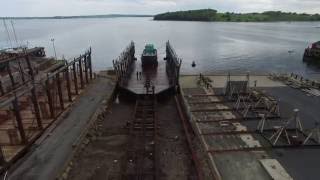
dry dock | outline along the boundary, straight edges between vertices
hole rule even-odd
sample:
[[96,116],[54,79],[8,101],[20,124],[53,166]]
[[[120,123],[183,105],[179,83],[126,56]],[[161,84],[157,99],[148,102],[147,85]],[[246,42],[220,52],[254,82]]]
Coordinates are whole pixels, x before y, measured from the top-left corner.
[[[113,61],[114,70],[99,73],[96,78],[92,70],[90,50],[72,61],[55,66],[49,63],[53,70],[49,72],[41,71],[41,67],[35,60],[33,66],[25,65],[32,77],[25,79],[21,77],[26,73],[19,72],[19,59],[28,59],[31,55],[25,52],[21,56],[13,55],[1,57],[10,60],[2,70],[4,78],[0,87],[2,94],[0,98],[0,124],[3,176],[16,180],[59,179],[81,180],[92,179],[126,179],[183,180],[187,179],[208,180],[229,180],[238,179],[242,180],[271,179],[281,180],[302,179],[319,179],[320,127],[319,119],[320,83],[294,74],[260,75],[245,74],[193,75],[180,75],[181,61],[168,41],[166,45],[166,54],[155,69],[142,69],[140,63],[135,57],[135,47],[132,41],[118,58]],[[39,54],[43,55],[41,49],[36,49]],[[10,68],[17,67],[15,71]]]

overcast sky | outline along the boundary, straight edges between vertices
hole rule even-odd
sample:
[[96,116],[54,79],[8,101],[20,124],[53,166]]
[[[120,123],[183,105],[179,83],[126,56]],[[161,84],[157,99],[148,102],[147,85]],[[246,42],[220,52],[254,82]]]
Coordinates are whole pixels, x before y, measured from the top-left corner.
[[83,15],[106,14],[118,13],[125,14],[154,14],[162,12],[193,9],[208,8],[212,8],[223,12],[227,11],[236,12],[260,12],[268,10],[275,10],[288,11],[312,13],[320,13],[320,0],[1,0],[0,12],[0,16],[44,16],[67,15]]

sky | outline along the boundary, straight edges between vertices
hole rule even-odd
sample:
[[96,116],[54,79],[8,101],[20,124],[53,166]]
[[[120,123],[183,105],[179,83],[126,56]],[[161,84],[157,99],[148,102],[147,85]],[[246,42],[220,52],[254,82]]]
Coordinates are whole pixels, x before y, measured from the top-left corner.
[[149,14],[151,15],[164,12],[182,10],[197,9],[210,8],[218,10],[220,12],[261,12],[271,10],[276,10],[305,13],[320,13],[320,0],[1,0],[0,13],[1,18],[11,16],[15,17],[20,16],[56,16],[61,15],[65,16],[72,15],[86,15],[109,14]]

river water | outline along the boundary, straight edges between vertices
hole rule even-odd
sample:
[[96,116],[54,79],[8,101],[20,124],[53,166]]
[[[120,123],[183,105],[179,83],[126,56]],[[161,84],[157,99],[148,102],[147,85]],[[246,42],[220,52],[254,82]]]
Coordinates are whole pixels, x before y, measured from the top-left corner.
[[[251,23],[209,22],[184,22],[162,21],[152,21],[152,18],[98,18],[96,19],[73,19],[19,20],[14,21],[16,33],[18,38],[18,44],[27,44],[30,46],[46,46],[47,56],[54,56],[51,39],[54,38],[56,50],[58,57],[63,57],[70,58],[78,55],[87,48],[91,46],[93,50],[94,70],[100,70],[108,68],[112,66],[112,60],[117,57],[127,44],[132,40],[136,43],[137,58],[140,58],[141,51],[146,43],[154,43],[160,55],[164,55],[165,51],[165,42],[169,39],[177,53],[183,60],[182,73],[186,74],[203,72],[208,73],[216,73],[229,71],[238,72],[293,72],[308,76],[320,72],[320,68],[307,65],[302,62],[303,49],[311,43],[320,40],[320,22],[301,22]],[[4,26],[0,26],[0,47],[10,46],[5,30]],[[191,65],[192,60],[196,62],[197,66],[193,69]],[[13,40],[13,33],[11,33],[12,44],[16,44]],[[8,22],[9,29],[11,24]]]

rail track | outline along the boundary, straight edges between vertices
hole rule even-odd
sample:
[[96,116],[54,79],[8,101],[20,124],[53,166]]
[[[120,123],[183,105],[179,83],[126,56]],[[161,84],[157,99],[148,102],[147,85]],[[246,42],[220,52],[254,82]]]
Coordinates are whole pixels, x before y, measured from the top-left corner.
[[127,179],[134,180],[155,180],[159,177],[158,173],[157,160],[156,153],[157,155],[157,128],[158,128],[156,119],[156,99],[154,94],[147,94],[136,100],[134,111],[131,121],[127,123],[127,127],[129,132],[129,136],[126,155],[126,160],[122,167],[123,170],[122,179],[127,180]]

